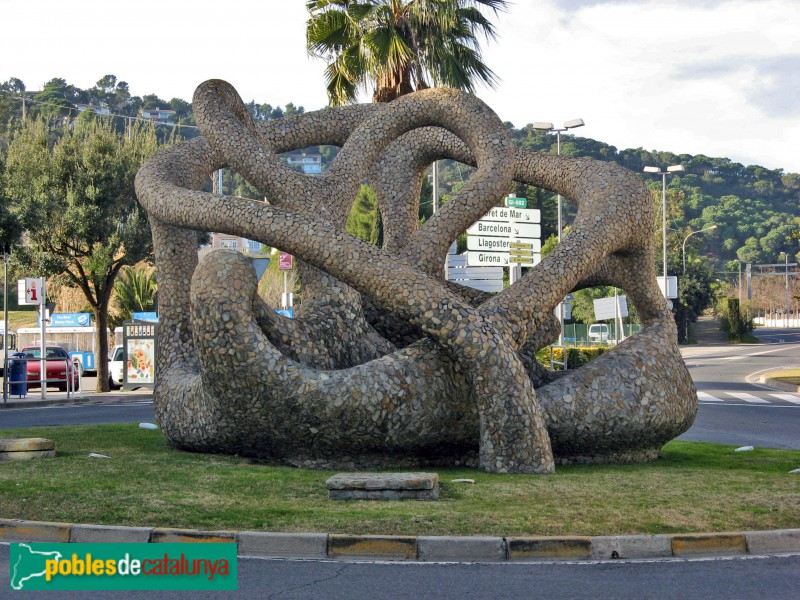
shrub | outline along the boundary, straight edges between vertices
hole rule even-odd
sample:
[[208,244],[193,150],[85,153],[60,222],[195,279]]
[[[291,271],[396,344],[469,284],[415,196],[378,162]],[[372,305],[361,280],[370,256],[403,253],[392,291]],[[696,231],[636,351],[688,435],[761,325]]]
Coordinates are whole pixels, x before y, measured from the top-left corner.
[[[608,346],[594,346],[590,347],[568,347],[568,368],[577,368],[588,363],[607,351]],[[536,355],[537,360],[543,365],[549,368],[551,363],[551,351],[553,354],[553,359],[559,363],[563,361],[563,348],[553,348],[549,346],[538,351]],[[561,364],[554,364],[555,370],[561,370]]]

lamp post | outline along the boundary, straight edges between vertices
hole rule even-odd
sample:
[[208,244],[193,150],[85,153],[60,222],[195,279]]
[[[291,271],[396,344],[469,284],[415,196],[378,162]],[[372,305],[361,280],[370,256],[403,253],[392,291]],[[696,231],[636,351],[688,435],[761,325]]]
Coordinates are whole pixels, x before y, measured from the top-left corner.
[[663,236],[663,292],[666,299],[668,296],[668,282],[667,277],[668,273],[667,264],[667,243],[666,234],[667,230],[666,219],[666,179],[667,175],[685,171],[685,168],[681,165],[668,166],[665,171],[661,171],[658,167],[644,166],[644,172],[662,175],[662,214]]
[[[532,126],[535,130],[544,131],[554,131],[557,136],[557,155],[560,156],[561,150],[561,133],[574,128],[584,126],[585,122],[580,118],[565,121],[562,128],[555,128],[552,122],[534,122]],[[557,241],[560,243],[562,239],[563,219],[562,214],[562,197],[559,193],[557,196],[557,215],[558,220],[557,231]],[[564,348],[564,337],[563,333],[564,325],[564,312],[563,301],[558,306],[558,310],[560,326],[559,341],[559,346]],[[567,369],[566,350],[564,351],[564,368]]]
[[[585,125],[583,119],[579,118],[564,122],[563,128],[555,128],[553,124],[549,122],[534,122],[532,126],[534,129],[542,131],[554,131],[557,136],[557,156],[561,154],[561,140],[560,142],[561,133],[573,128],[581,127]],[[559,193],[557,196],[558,202],[558,229],[557,234],[559,243],[561,241],[563,225],[562,224],[562,198]]]
[[742,299],[742,261],[737,258],[738,268],[738,294],[739,304],[741,307]]
[[[686,259],[685,248],[686,242],[690,236],[699,233],[715,229],[718,226],[714,225],[696,231],[692,231],[684,237],[682,245],[682,274],[685,275],[686,269]],[[688,344],[689,334],[689,322],[688,318],[685,318],[685,338]]]
[[[3,294],[4,298],[3,309],[4,314],[3,319],[4,326],[3,337],[3,347],[5,359],[3,367],[4,378],[7,380],[9,379],[7,367],[8,367],[8,358],[10,357],[9,346],[9,335],[8,331],[9,327],[8,316],[8,263],[10,252],[10,247],[6,242],[2,247],[4,266],[4,290]],[[7,396],[6,392],[8,389],[7,384],[3,385],[3,401],[7,403]]]
[[682,263],[683,267],[682,272],[684,275],[686,271],[686,261],[685,248],[686,242],[690,236],[699,233],[715,229],[717,228],[717,225],[712,225],[700,230],[690,232],[684,239],[682,245]]
[[785,262],[785,294],[786,298],[785,319],[786,327],[789,328],[789,321],[790,299],[789,277],[788,270],[789,263],[788,262],[788,252],[781,252],[784,256]]

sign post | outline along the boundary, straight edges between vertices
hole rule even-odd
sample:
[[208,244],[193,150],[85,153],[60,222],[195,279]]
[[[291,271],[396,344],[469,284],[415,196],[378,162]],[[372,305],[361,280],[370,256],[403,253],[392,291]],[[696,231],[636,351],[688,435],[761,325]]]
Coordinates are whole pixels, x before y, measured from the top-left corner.
[[293,294],[288,292],[288,271],[293,269],[293,258],[291,254],[285,253],[280,253],[279,258],[279,270],[284,271],[284,291],[282,295],[282,310],[287,311],[293,308]]
[[[541,239],[541,212],[537,209],[520,208],[508,206],[493,208],[479,220],[467,229],[468,265],[473,266],[482,266],[493,265],[510,267],[513,281],[515,280],[514,267],[533,267],[540,261]],[[531,245],[531,261],[516,260],[527,257],[527,253],[510,253],[511,245],[516,242]],[[508,204],[522,204],[523,198],[505,198]]]
[[41,395],[42,401],[46,399],[47,376],[46,345],[46,322],[47,318],[46,309],[46,298],[45,277],[37,278],[28,277],[18,280],[18,303],[24,305],[39,305],[40,335],[41,335],[40,344],[40,366],[41,388]]

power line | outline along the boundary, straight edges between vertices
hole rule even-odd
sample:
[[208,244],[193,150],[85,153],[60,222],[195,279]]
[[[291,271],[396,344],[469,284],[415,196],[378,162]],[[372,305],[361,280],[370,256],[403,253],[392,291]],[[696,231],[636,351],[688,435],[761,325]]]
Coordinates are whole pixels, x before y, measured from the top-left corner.
[[[129,121],[136,121],[146,123],[151,123],[173,127],[193,129],[199,130],[198,126],[165,122],[141,117],[108,112],[99,112],[92,110],[93,113],[99,116],[125,119]],[[22,96],[5,92],[0,92],[1,97],[16,99],[33,104],[41,106],[48,106],[71,112],[80,113],[84,112],[74,106],[67,106],[51,102],[41,101],[37,101],[26,96]]]

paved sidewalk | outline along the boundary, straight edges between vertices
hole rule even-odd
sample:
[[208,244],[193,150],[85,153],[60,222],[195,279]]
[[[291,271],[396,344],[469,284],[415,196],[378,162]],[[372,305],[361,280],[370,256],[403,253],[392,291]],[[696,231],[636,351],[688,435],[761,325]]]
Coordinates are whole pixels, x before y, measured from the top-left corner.
[[722,330],[717,319],[711,315],[700,315],[696,323],[691,323],[689,329],[689,338],[697,341],[697,345],[714,345],[727,344],[728,342]]
[[82,393],[69,394],[62,392],[47,391],[45,400],[41,399],[40,390],[36,389],[30,392],[25,396],[15,396],[9,395],[5,400],[0,396],[0,411],[4,408],[19,408],[43,406],[51,406],[72,404],[117,403],[152,401],[153,395],[151,390],[141,390],[127,391],[117,390],[104,393],[99,393],[92,391],[86,391]]

